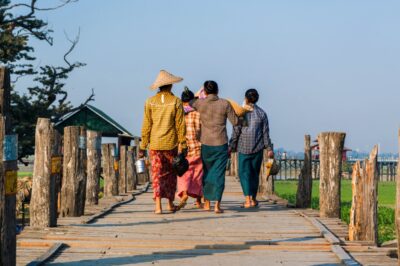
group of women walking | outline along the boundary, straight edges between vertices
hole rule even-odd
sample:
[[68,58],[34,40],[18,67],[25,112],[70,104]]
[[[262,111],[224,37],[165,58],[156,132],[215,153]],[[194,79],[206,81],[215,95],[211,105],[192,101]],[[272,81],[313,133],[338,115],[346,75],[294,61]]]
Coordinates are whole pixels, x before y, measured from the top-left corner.
[[[267,114],[256,104],[259,97],[257,90],[251,89],[246,91],[243,107],[246,111],[242,114],[236,113],[230,102],[218,97],[219,89],[216,81],[206,81],[201,89],[196,95],[186,87],[179,99],[172,92],[172,85],[184,80],[162,69],[150,88],[158,91],[155,96],[148,98],[145,104],[139,157],[144,157],[146,150],[150,151],[151,171],[156,214],[162,214],[161,198],[168,198],[168,210],[174,212],[184,207],[189,197],[196,198],[196,207],[211,211],[211,202],[215,202],[214,209],[215,213],[223,213],[221,202],[225,186],[225,173],[229,156],[232,151],[239,153],[239,176],[245,199],[244,208],[256,207],[258,203],[256,198],[258,187],[260,169],[262,168],[263,150],[267,148],[269,157],[273,158],[273,149],[269,134],[269,128]],[[174,158],[183,153],[190,164],[183,176],[177,177],[173,167]],[[232,136],[229,142],[227,131],[227,119],[233,126]],[[179,205],[173,205],[176,194],[181,199]]]

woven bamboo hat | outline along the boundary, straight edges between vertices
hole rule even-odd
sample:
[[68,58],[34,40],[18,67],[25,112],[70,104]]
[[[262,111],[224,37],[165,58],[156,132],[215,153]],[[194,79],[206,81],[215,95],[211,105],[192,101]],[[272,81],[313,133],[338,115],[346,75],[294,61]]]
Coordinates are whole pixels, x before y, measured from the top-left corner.
[[172,84],[177,83],[183,80],[183,78],[176,76],[164,70],[160,70],[160,71],[155,81],[150,87],[150,89],[154,90],[158,88],[163,86]]

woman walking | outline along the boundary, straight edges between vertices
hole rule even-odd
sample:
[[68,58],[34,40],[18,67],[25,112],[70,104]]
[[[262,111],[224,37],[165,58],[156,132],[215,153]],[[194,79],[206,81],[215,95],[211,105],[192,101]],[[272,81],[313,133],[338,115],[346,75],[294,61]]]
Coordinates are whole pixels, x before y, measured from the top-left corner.
[[183,105],[185,114],[186,134],[186,138],[188,149],[187,159],[189,163],[189,169],[184,175],[178,178],[178,184],[177,195],[182,199],[178,207],[182,208],[185,206],[189,196],[195,198],[197,207],[201,209],[201,199],[203,195],[202,188],[203,166],[201,156],[201,145],[199,138],[201,128],[200,125],[200,114],[192,108],[189,104],[195,97],[193,92],[186,87],[184,92],[182,93],[181,98]]
[[203,181],[204,207],[205,210],[211,210],[210,201],[216,201],[214,209],[215,213],[223,213],[220,205],[225,185],[225,173],[228,157],[228,140],[226,126],[227,118],[235,126],[240,122],[229,102],[218,97],[218,84],[214,81],[206,81],[204,84],[204,91],[206,95],[206,99],[197,99],[190,105],[200,113],[201,129],[201,134],[200,141],[202,144],[201,149],[201,153],[204,169]]
[[172,166],[173,159],[178,153],[178,148],[182,150],[186,150],[186,132],[183,108],[181,100],[171,92],[172,84],[182,81],[183,79],[173,75],[164,70],[161,70],[156,80],[150,88],[154,90],[159,88],[158,94],[146,100],[144,114],[142,130],[142,141],[140,145],[140,152],[139,157],[143,157],[145,149],[150,149],[151,166],[153,190],[155,202],[155,214],[162,214],[161,198],[168,198],[168,210],[174,212],[176,208],[173,203],[175,196],[177,181],[177,177],[174,173]]
[[257,105],[259,95],[256,89],[248,89],[245,94],[245,106],[248,111],[245,115],[245,120],[248,122],[246,127],[240,125],[234,126],[230,143],[231,151],[235,151],[239,152],[239,176],[242,188],[245,198],[244,208],[256,207],[258,203],[256,199],[259,183],[259,175],[263,160],[263,150],[267,148],[269,157],[273,158],[273,146],[270,139],[268,118],[266,112]]

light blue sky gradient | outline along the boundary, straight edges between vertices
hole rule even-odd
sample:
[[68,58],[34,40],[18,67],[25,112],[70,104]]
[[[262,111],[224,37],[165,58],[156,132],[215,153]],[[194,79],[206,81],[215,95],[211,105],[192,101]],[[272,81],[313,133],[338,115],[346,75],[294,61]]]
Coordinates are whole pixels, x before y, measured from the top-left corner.
[[[161,69],[166,69],[185,78],[183,82],[174,87],[174,92],[179,96],[185,84],[196,91],[207,78],[218,82],[223,97],[229,97],[241,102],[246,89],[253,87],[259,90],[261,97],[259,105],[267,111],[270,120],[271,136],[275,146],[298,151],[303,150],[303,135],[309,133],[314,139],[319,132],[331,130],[347,132],[346,146],[368,152],[377,143],[383,152],[397,152],[397,130],[400,124],[400,1],[347,1],[307,1],[223,0],[184,1],[120,0],[116,1],[96,0],[81,0],[75,4],[51,13],[41,13],[50,23],[55,32],[55,44],[52,48],[43,43],[34,42],[39,63],[61,64],[63,52],[69,48],[64,36],[64,30],[72,37],[81,28],[81,41],[70,58],[87,63],[86,67],[73,73],[67,84],[72,102],[77,105],[88,96],[91,88],[95,88],[96,100],[93,104],[106,112],[135,134],[140,134],[144,100],[155,93],[147,89]],[[17,84],[18,89],[23,90],[29,82],[27,78]],[[43,5],[55,1],[44,0]]]

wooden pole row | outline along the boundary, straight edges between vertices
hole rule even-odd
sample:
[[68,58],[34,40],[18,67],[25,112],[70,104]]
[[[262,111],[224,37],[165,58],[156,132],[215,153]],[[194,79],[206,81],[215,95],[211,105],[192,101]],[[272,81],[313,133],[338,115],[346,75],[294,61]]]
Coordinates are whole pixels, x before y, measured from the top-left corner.
[[[379,179],[377,157],[378,159],[378,146],[375,146],[371,152],[369,159],[362,163],[358,162],[353,166],[352,181],[352,204],[350,216],[349,237],[350,241],[368,241],[378,244],[377,207],[378,183]],[[336,132],[322,132],[318,137],[320,156],[320,209],[320,217],[337,218],[341,218],[341,182],[342,154],[346,133]],[[300,208],[307,208],[311,207],[311,197],[312,185],[310,135],[305,135],[305,156],[303,168],[299,177],[296,206]],[[400,185],[398,185],[398,193],[400,193]],[[400,169],[398,171],[400,176]],[[398,203],[400,206],[400,199]]]
[[85,205],[98,204],[100,187],[101,162],[103,158],[104,193],[105,197],[115,196],[136,189],[137,177],[134,166],[134,147],[121,146],[121,157],[119,161],[115,144],[101,144],[101,133],[93,131],[86,131],[84,127],[74,126],[64,128],[63,142],[60,134],[54,129],[50,119],[39,118],[36,126],[35,145],[35,160],[30,215],[30,226],[40,228],[57,226],[57,213],[62,216],[75,217],[84,215]]
[[301,208],[311,208],[312,184],[312,168],[311,145],[311,139],[310,135],[305,135],[305,142],[304,163],[299,176],[299,180],[296,199],[296,207]]

